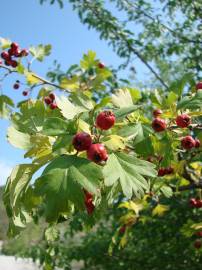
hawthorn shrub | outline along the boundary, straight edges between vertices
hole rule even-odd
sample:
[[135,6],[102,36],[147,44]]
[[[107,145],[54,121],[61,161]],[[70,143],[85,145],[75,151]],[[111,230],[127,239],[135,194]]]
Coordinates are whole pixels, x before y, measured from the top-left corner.
[[[66,73],[60,73],[56,70],[48,73],[48,79],[44,78],[32,71],[31,63],[35,60],[41,61],[50,54],[51,45],[31,47],[24,54],[18,44],[5,39],[1,39],[2,59],[0,66],[3,78],[16,73],[20,76],[14,84],[13,88],[17,91],[23,87],[22,92],[24,99],[16,105],[9,96],[2,94],[0,98],[0,116],[9,118],[10,124],[7,135],[9,143],[25,151],[24,157],[29,160],[23,164],[16,165],[8,179],[4,193],[4,202],[9,220],[8,236],[13,237],[17,236],[31,221],[36,223],[41,219],[46,221],[45,239],[49,243],[59,239],[58,223],[69,222],[79,215],[82,228],[91,227],[100,221],[108,210],[116,205],[120,208],[124,208],[128,210],[120,219],[118,228],[113,234],[111,247],[115,244],[121,247],[125,246],[127,234],[142,222],[150,227],[149,221],[170,211],[170,204],[177,195],[180,201],[182,192],[190,193],[190,207],[194,207],[197,214],[201,211],[199,202],[201,198],[202,179],[201,174],[201,159],[202,125],[201,121],[202,93],[199,82],[193,83],[193,79],[188,78],[185,89],[177,86],[166,91],[159,89],[141,91],[129,85],[118,88],[113,72],[99,60],[94,52],[90,51],[84,55],[79,65],[74,65],[68,69]],[[202,228],[201,223],[193,219],[187,226],[191,232],[190,236]],[[50,247],[48,260],[43,261],[44,269],[54,269],[55,261],[50,259],[54,251]],[[200,250],[199,239],[194,247]],[[119,232],[123,233],[123,237],[119,239]],[[141,214],[147,212],[146,217]],[[16,61],[15,66],[11,61]],[[187,195],[187,205],[189,200]]]

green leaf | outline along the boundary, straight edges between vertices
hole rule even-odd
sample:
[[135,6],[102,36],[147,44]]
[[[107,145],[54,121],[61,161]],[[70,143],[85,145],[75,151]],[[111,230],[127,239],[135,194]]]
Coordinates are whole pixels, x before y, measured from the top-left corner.
[[4,95],[0,95],[0,118],[8,118],[10,111],[10,107],[14,107],[14,102],[13,104],[12,98],[11,100],[8,96]]
[[89,110],[85,107],[81,106],[77,106],[72,103],[67,97],[63,96],[59,97],[57,97],[56,100],[57,105],[61,111],[62,114],[65,118],[70,120],[74,118],[74,117],[79,115],[80,113],[88,111]]
[[131,106],[122,108],[114,111],[114,113],[117,119],[118,118],[122,118],[126,116],[140,108],[141,107],[137,105],[133,105]]
[[162,186],[160,190],[161,190],[161,191],[164,195],[164,196],[168,198],[172,197],[173,193],[172,189],[170,187],[166,186]]
[[46,45],[43,45],[41,44],[36,47],[30,47],[29,52],[30,50],[30,52],[37,60],[42,61],[43,61],[44,57],[50,55],[51,51],[51,47],[52,48],[50,44]]
[[199,90],[193,97],[187,97],[187,96],[180,100],[182,101],[178,102],[177,109],[200,109],[202,106],[202,91]]
[[57,241],[59,239],[60,233],[58,229],[53,226],[51,226],[45,230],[45,238],[48,243],[51,243]]
[[57,136],[59,135],[66,134],[69,127],[69,123],[68,123],[62,119],[58,117],[50,117],[45,120],[43,127],[43,134],[50,136]]
[[11,174],[8,179],[7,184],[8,190],[6,189],[5,195],[8,194],[6,195],[8,196],[4,196],[4,203],[6,204],[9,202],[13,212],[14,212],[16,216],[20,211],[20,206],[22,202],[22,198],[25,193],[28,186],[34,173],[38,170],[40,166],[39,165],[31,164],[20,164],[22,165],[18,165],[12,170]]
[[7,39],[0,37],[1,48],[4,49],[6,49],[10,47],[11,41],[8,39]]
[[128,107],[133,105],[133,101],[129,90],[127,89],[120,89],[120,90],[115,93],[117,94],[113,94],[112,97],[112,102],[116,107],[123,108]]
[[159,204],[153,209],[152,214],[153,216],[157,216],[155,215],[159,216],[163,216],[165,213],[166,212],[169,210],[169,206],[161,204]]
[[26,150],[30,149],[30,148],[32,145],[30,141],[30,135],[26,133],[23,133],[19,131],[12,126],[8,128],[7,137],[8,140],[10,144],[18,148]]
[[81,67],[86,70],[87,69],[89,69],[95,65],[96,61],[96,54],[95,52],[90,50],[87,54],[84,54],[83,58],[80,63]]
[[147,181],[143,176],[154,177],[156,176],[156,172],[154,168],[155,166],[149,162],[138,159],[135,157],[121,153],[117,153],[115,154],[111,154],[103,170],[104,175],[106,179],[104,179],[106,186],[113,186],[118,180],[122,188],[123,192],[126,197],[131,198],[133,193],[137,196],[143,195],[145,190],[149,189],[149,185]]
[[79,209],[84,209],[84,201],[83,188],[94,194],[98,193],[99,182],[102,177],[100,166],[96,165],[97,164],[91,162],[86,159],[78,157],[74,155],[64,155],[57,158],[50,163],[45,169],[41,177],[37,179],[36,184],[35,182],[36,193],[44,198],[44,201],[46,213],[46,217],[48,221],[55,221],[59,216],[62,213],[68,212],[70,204],[72,203]]

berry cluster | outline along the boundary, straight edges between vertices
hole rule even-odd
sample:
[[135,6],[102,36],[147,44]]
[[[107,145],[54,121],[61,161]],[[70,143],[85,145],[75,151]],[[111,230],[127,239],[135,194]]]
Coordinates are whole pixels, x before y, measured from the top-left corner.
[[53,110],[57,108],[57,104],[55,102],[55,95],[52,93],[49,94],[49,95],[44,98],[44,100],[45,104],[49,106],[51,110],[52,109]]
[[[88,133],[82,132],[76,134],[73,138],[72,143],[74,147],[77,151],[87,151],[87,158],[92,161],[98,164],[100,164],[103,162],[107,161],[108,157],[107,150],[106,150],[104,145],[99,143],[93,143],[91,136]],[[100,113],[99,113],[96,119],[96,127],[102,130],[107,130],[111,128],[115,123],[115,115],[110,111],[104,111]]]
[[191,198],[189,202],[191,207],[196,208],[202,208],[202,200],[194,198]]
[[95,208],[95,205],[93,203],[93,195],[89,192],[86,190],[84,190],[85,199],[84,200],[86,208],[88,214],[91,215],[93,212]]
[[1,54],[2,59],[4,60],[4,64],[8,66],[13,66],[11,67],[16,68],[18,65],[18,63],[15,58],[19,58],[28,56],[29,53],[27,49],[23,49],[21,50],[18,44],[14,42],[12,44],[11,42],[10,49],[9,47],[8,51],[3,51]]
[[175,171],[174,170],[172,167],[169,167],[165,168],[159,168],[158,172],[158,176],[162,177],[162,176],[171,174]]
[[[155,109],[153,112],[153,116],[156,118],[152,121],[152,127],[156,132],[160,132],[165,130],[167,126],[165,120],[160,118],[160,116],[162,113],[163,112],[159,109]],[[189,150],[195,147],[195,148],[199,148],[200,146],[200,142],[198,139],[194,139],[192,136],[188,135],[183,138],[182,137],[181,144],[182,148]],[[191,117],[188,115],[184,113],[185,114],[178,115],[175,120],[177,126],[181,128],[187,128],[191,123]]]

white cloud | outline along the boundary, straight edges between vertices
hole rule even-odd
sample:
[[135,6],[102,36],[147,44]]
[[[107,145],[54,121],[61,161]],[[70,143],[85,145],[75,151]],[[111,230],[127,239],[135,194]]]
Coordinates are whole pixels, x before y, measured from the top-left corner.
[[0,160],[0,186],[4,185],[6,182],[7,178],[10,174],[12,169],[12,165],[4,161]]

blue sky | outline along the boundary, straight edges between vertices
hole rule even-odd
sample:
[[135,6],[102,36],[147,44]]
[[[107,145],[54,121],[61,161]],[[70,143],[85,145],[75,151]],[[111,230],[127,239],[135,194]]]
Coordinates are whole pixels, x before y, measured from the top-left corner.
[[[0,0],[0,8],[1,12],[0,21],[1,28],[0,37],[8,38],[19,43],[21,47],[25,48],[31,45],[44,44],[52,44],[52,54],[42,63],[35,63],[32,68],[39,74],[44,76],[49,67],[52,67],[52,64],[55,59],[61,64],[64,71],[72,64],[78,63],[84,53],[90,49],[96,51],[99,58],[107,65],[111,65],[118,66],[121,62],[120,60],[105,41],[101,41],[98,34],[93,30],[88,30],[87,27],[81,24],[77,15],[72,9],[71,4],[66,4],[65,8],[61,10],[57,5],[51,6],[47,4],[40,6],[38,0]],[[8,175],[12,166],[23,161],[23,152],[10,146],[6,141],[6,130],[8,126],[8,122],[0,119],[0,169],[1,173],[0,184],[4,183],[7,175]],[[12,87],[15,77],[9,77],[3,85],[3,92],[18,101],[21,97],[21,91],[14,91]]]

